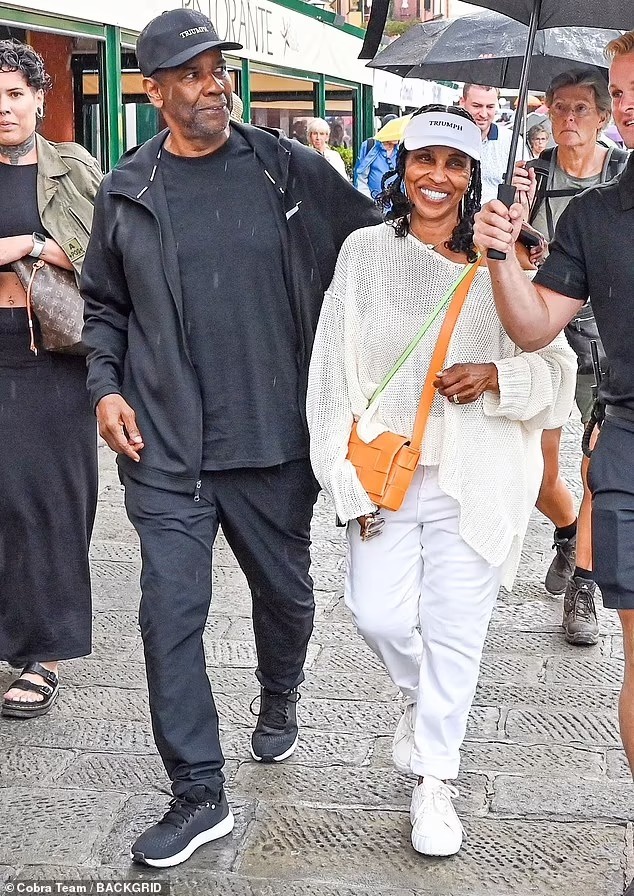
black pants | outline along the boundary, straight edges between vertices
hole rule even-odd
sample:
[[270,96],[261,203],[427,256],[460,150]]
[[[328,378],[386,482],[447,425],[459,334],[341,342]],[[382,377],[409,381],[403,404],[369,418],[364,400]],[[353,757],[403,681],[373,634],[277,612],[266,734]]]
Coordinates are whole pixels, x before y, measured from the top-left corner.
[[634,466],[631,461],[634,454],[634,424],[625,421],[609,419],[604,423],[590,462],[588,482],[592,495],[592,528],[593,572],[601,590],[604,606],[614,609],[634,609]]
[[307,459],[264,469],[243,469],[203,474],[200,499],[147,486],[124,475],[126,511],[140,538],[142,558],[140,624],[144,647],[154,737],[176,795],[184,794],[193,784],[205,784],[216,792],[225,780],[221,771],[224,761],[219,741],[218,716],[206,671],[202,637],[211,601],[212,549],[219,523],[248,581],[252,593],[254,633],[258,660],[257,677],[263,686],[276,693],[295,687],[303,680],[303,666],[314,617],[313,583],[309,573],[310,522],[318,488]]

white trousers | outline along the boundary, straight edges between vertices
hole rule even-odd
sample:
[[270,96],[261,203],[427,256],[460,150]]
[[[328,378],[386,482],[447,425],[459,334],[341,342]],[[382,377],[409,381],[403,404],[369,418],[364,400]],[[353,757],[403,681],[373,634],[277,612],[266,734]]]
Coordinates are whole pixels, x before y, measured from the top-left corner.
[[381,511],[386,521],[382,534],[363,543],[357,521],[348,524],[348,548],[345,599],[360,633],[384,664],[392,680],[408,700],[417,702],[412,772],[447,780],[457,777],[460,758],[459,753],[478,679],[480,662],[488,625],[501,583],[501,568],[491,566],[465,542],[458,532],[459,504],[438,487],[438,467],[419,467],[400,511]]

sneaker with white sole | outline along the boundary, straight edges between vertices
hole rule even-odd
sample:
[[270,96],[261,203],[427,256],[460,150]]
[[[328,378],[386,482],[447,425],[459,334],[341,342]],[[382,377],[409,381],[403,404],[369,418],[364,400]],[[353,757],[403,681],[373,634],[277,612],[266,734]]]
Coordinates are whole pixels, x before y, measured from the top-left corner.
[[131,858],[137,863],[159,868],[173,867],[187,860],[197,848],[205,844],[229,834],[234,826],[234,818],[229,807],[223,790],[214,798],[210,790],[204,785],[195,785],[182,796],[172,799],[168,810],[160,821],[149,828],[136,840],[131,849]]
[[412,846],[419,853],[432,856],[448,856],[459,852],[463,838],[463,827],[455,811],[452,800],[458,796],[457,789],[432,776],[426,776],[423,781],[414,788],[410,810],[410,816],[413,827],[411,837]]
[[411,759],[414,746],[414,731],[416,712],[416,702],[408,702],[400,719],[394,735],[392,747],[392,756],[394,765],[398,771],[404,774],[412,774],[411,763]]
[[[258,719],[251,738],[250,752],[255,761],[267,763],[279,762],[289,757],[295,750],[298,740],[297,706],[300,696],[297,688],[278,694],[261,687]],[[251,702],[251,712],[254,713],[253,707],[258,698]]]

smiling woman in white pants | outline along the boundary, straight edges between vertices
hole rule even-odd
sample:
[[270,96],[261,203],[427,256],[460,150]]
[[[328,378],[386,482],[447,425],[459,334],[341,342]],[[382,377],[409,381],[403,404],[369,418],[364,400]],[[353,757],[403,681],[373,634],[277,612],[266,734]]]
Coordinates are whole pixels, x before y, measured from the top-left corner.
[[399,151],[395,177],[383,195],[394,216],[391,223],[359,230],[345,241],[321,311],[310,368],[307,409],[315,477],[332,498],[339,519],[347,525],[348,549],[345,597],[359,631],[384,664],[406,704],[394,738],[393,756],[396,769],[417,776],[411,804],[412,843],[417,852],[447,856],[460,850],[463,832],[452,801],[458,792],[448,782],[458,776],[460,750],[475,689],[487,628],[500,585],[512,587],[531,510],[541,481],[540,430],[565,423],[573,402],[576,361],[563,336],[537,353],[522,353],[504,333],[495,309],[487,266],[478,267],[450,342],[444,371],[434,371],[436,391],[424,436],[420,465],[399,511],[381,511],[384,523],[377,536],[363,541],[369,533],[368,521],[376,509],[345,455],[354,421],[359,438],[369,443],[383,431],[410,434],[441,323],[438,318],[379,395],[375,391],[467,263],[477,258],[473,244],[473,217],[480,201],[479,155],[481,144],[480,131],[465,110],[432,106],[414,113]]

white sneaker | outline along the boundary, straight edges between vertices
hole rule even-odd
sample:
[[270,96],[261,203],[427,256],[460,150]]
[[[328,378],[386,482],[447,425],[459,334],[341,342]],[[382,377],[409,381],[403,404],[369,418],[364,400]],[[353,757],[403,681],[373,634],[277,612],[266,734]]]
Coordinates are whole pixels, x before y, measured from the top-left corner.
[[416,712],[416,703],[410,701],[406,706],[402,716],[398,724],[393,738],[392,753],[393,762],[397,770],[404,774],[413,774],[411,767],[411,759],[414,746],[414,728]]
[[412,796],[410,815],[413,826],[411,840],[413,848],[420,853],[432,856],[446,856],[456,854],[461,847],[464,830],[451,801],[459,795],[457,789],[446,784],[442,781],[427,775],[421,783],[415,787]]

